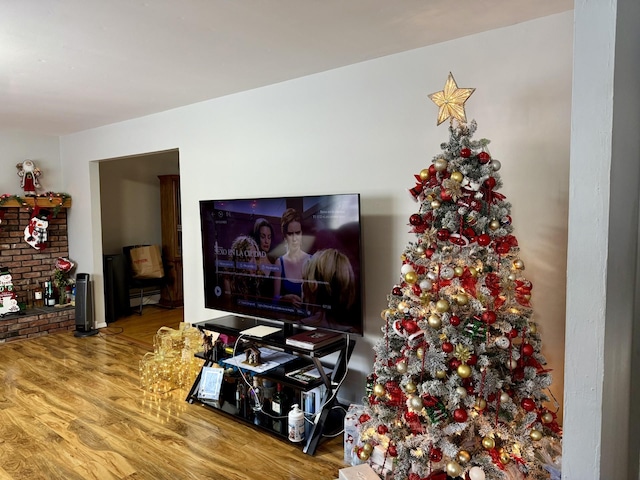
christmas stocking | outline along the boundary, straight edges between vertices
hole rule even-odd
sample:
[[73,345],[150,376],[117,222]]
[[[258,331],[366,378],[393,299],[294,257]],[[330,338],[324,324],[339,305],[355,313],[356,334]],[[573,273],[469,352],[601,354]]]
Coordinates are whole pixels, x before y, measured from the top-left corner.
[[24,231],[24,238],[27,243],[37,250],[41,250],[46,248],[48,222],[49,212],[45,210],[40,211],[36,205],[29,223]]

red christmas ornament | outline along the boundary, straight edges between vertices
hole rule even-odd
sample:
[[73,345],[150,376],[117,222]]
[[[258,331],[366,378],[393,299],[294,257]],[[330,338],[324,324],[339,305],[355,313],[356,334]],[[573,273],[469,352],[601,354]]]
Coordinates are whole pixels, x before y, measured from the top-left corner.
[[496,183],[496,181],[494,177],[489,177],[484,181],[483,185],[490,190],[491,190],[495,187]]
[[406,320],[402,320],[402,325],[406,332],[411,335],[411,334],[416,333],[419,329],[419,328],[416,322],[412,320],[408,320],[404,319]]
[[462,408],[457,408],[459,409],[454,410],[453,415],[454,420],[457,422],[462,423],[466,421],[468,417],[467,411],[466,410]]
[[476,365],[478,360],[478,356],[475,354],[471,354],[469,357],[469,358],[466,363],[471,366],[475,366]]
[[449,321],[452,326],[459,326],[461,322],[461,319],[457,316],[454,315],[450,317]]
[[397,457],[398,454],[397,449],[395,445],[389,445],[388,449],[387,450],[388,455],[392,457]]
[[358,420],[360,424],[361,424],[365,423],[370,420],[371,417],[367,414],[361,414]]
[[490,244],[491,242],[491,237],[487,234],[485,233],[478,236],[476,242],[477,240],[478,245],[482,246],[486,246]]
[[392,294],[395,296],[402,296],[402,291],[400,287],[398,286],[394,286],[392,290]]
[[415,226],[422,225],[423,223],[423,219],[421,215],[417,214],[414,214],[410,216],[409,221],[411,225]]
[[441,229],[437,231],[436,235],[438,239],[438,240],[445,241],[448,239],[449,239],[451,232],[447,229]]
[[476,242],[476,236],[475,232],[472,227],[468,227],[463,230],[463,235],[468,238],[470,243],[473,243],[475,240]]
[[519,334],[518,330],[515,328],[514,328],[508,333],[508,337],[512,339],[517,337]]
[[441,461],[443,457],[443,453],[440,449],[433,447],[435,448],[431,448],[429,454],[429,458],[432,462],[437,463]]
[[468,148],[462,148],[460,151],[460,156],[464,158],[469,158],[471,155],[471,150]]
[[531,356],[534,352],[534,350],[533,346],[527,343],[522,346],[522,351],[523,355],[527,356]]
[[495,249],[498,254],[506,254],[510,251],[511,247],[508,243],[504,242],[502,242],[497,244]]
[[446,201],[446,202],[451,201],[452,197],[450,193],[447,190],[443,189],[440,192],[440,196],[441,200]]
[[414,294],[414,295],[418,296],[422,293],[422,289],[421,288],[418,284],[414,284],[413,286],[412,284],[412,290]]
[[480,162],[480,163],[484,164],[488,163],[491,159],[490,155],[486,151],[482,151],[478,154],[478,158]]
[[425,252],[425,254],[427,258],[431,258],[433,254],[434,254],[436,250],[433,248],[428,248]]
[[495,323],[497,319],[497,316],[495,312],[491,311],[484,311],[481,316],[481,321],[484,323],[489,325]]
[[388,432],[388,428],[387,426],[382,424],[378,426],[377,430],[380,435],[384,435]]
[[456,370],[462,363],[461,361],[455,358],[454,358],[449,361],[449,365],[451,370]]
[[454,347],[452,343],[448,342],[444,342],[442,345],[442,350],[446,353],[451,353],[454,349]]
[[430,177],[430,178],[434,178],[437,172],[437,171],[434,164],[431,164],[428,168],[429,173]]
[[523,409],[529,412],[535,410],[536,406],[535,402],[533,399],[529,398],[525,398],[521,400],[521,405]]

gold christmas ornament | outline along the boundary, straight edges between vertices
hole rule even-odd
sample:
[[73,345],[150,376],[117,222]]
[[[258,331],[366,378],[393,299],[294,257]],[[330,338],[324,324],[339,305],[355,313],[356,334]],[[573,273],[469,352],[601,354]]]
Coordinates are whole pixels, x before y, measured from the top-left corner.
[[500,228],[500,223],[498,220],[494,219],[490,221],[489,228],[494,231]]
[[502,392],[500,396],[500,401],[501,403],[505,403],[509,401],[512,398],[506,392]]
[[454,267],[454,276],[458,277],[462,276],[464,272],[464,268],[459,266],[455,266],[457,267]]
[[364,449],[362,450],[369,454],[371,454],[373,450],[373,445],[369,443],[365,443],[362,448]]
[[414,284],[417,282],[418,278],[418,276],[416,272],[412,271],[405,273],[405,281],[409,284]]
[[464,306],[468,304],[469,302],[469,298],[466,294],[462,293],[463,294],[459,294],[455,297],[456,299],[456,303],[461,306]]
[[369,457],[371,455],[364,451],[364,449],[358,453],[358,457],[361,459],[359,460],[366,461]]
[[474,407],[477,411],[481,411],[485,409],[487,405],[485,399],[481,398],[477,398],[475,403]]
[[440,379],[444,379],[446,376],[446,371],[442,370],[438,370],[437,372],[436,370],[436,378]]
[[436,209],[440,208],[441,204],[441,202],[437,200],[432,200],[430,204],[432,209],[436,210]]
[[442,323],[440,316],[433,314],[429,316],[427,321],[429,326],[436,329],[441,327]]
[[379,384],[375,384],[373,388],[373,392],[375,396],[380,397],[384,396],[386,394],[386,390],[384,386],[383,385],[378,383]]
[[436,171],[441,172],[446,170],[448,165],[448,161],[446,159],[439,157],[441,158],[437,158],[434,162],[434,166]]
[[472,277],[476,277],[478,276],[478,272],[476,268],[472,267],[469,267],[469,272]]
[[439,313],[444,313],[449,311],[450,307],[449,301],[445,299],[439,299],[436,303],[436,311]]
[[405,389],[407,393],[411,394],[416,392],[417,388],[415,384],[411,381],[410,381],[405,385]]
[[457,458],[458,462],[462,463],[460,464],[465,464],[469,462],[471,458],[471,456],[469,452],[465,450],[460,450],[458,453]]
[[536,334],[537,332],[537,324],[535,323],[530,323],[528,324],[529,332],[532,334]]
[[502,451],[499,456],[500,462],[504,465],[508,464],[511,460],[511,459],[508,453],[504,451]]
[[513,265],[515,269],[522,270],[524,269],[524,262],[520,259],[516,259],[515,261],[514,259]]
[[407,363],[403,361],[400,362],[396,364],[396,369],[398,372],[398,373],[402,374],[406,373],[407,369]]
[[471,376],[472,370],[467,364],[463,363],[463,364],[459,365],[457,369],[457,374],[462,378],[467,378]]
[[455,181],[459,183],[461,183],[464,178],[463,174],[462,173],[458,171],[455,171],[451,174],[450,178]]
[[418,396],[412,396],[409,401],[410,409],[416,412],[417,412],[421,411],[424,405],[423,404],[422,398]]
[[490,450],[494,448],[495,446],[495,440],[491,437],[487,436],[482,439],[482,444],[485,449]]
[[538,431],[540,430],[533,429],[530,433],[530,436],[532,440],[537,441],[541,440],[543,436],[542,432]]
[[447,474],[451,477],[459,477],[463,471],[461,465],[454,461],[451,461],[446,464],[446,470]]
[[456,392],[459,396],[461,398],[465,398],[467,395],[467,391],[464,387],[460,386],[458,387],[456,387]]
[[416,351],[416,355],[418,359],[422,359],[424,356],[424,349],[423,347],[419,347]]
[[425,168],[426,169],[422,169],[419,174],[420,178],[423,182],[429,179],[430,178],[430,174],[429,170]]
[[[433,93],[428,96],[439,108],[437,123],[439,125],[449,118],[454,118],[462,123],[466,123],[466,117],[464,105],[476,88],[458,88],[453,76],[450,72],[443,90],[438,92]],[[455,477],[456,475],[450,475]]]
[[541,419],[543,423],[547,424],[553,422],[553,416],[550,412],[546,412],[546,413],[542,415]]

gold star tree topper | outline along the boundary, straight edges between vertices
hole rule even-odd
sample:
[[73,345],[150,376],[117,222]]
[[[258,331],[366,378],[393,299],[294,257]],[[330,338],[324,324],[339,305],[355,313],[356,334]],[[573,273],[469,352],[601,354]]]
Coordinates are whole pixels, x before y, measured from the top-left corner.
[[439,108],[437,125],[439,125],[449,118],[455,118],[462,123],[466,123],[466,117],[464,104],[475,90],[475,88],[458,88],[453,76],[450,72],[443,90],[429,95],[429,97]]

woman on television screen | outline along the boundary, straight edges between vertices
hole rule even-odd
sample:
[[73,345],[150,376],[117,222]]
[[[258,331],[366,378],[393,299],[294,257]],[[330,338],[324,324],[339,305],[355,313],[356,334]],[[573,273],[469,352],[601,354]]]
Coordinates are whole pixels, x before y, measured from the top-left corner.
[[333,330],[341,330],[347,332],[356,331],[349,321],[354,317],[350,313],[356,298],[356,285],[354,271],[347,256],[335,249],[330,248],[317,251],[305,265],[303,269],[303,301],[311,316],[302,320],[304,324],[318,328],[327,328]]
[[288,208],[283,214],[281,218],[281,226],[286,245],[286,253],[277,259],[276,264],[279,267],[276,273],[274,284],[274,299],[291,304],[295,307],[300,307],[302,303],[302,270],[304,265],[312,255],[302,250],[302,216],[298,211],[292,208]]
[[241,235],[234,239],[229,250],[229,258],[233,263],[234,267],[225,271],[224,284],[224,290],[226,295],[234,296],[234,298],[253,299],[259,296],[261,284],[260,278],[256,273],[256,264],[259,253],[259,248],[257,244],[251,236]]
[[270,222],[264,218],[258,218],[254,223],[252,235],[259,247],[259,255],[257,258],[257,273],[264,276],[262,283],[261,296],[268,298],[273,297],[274,293],[273,279],[275,272],[279,270],[278,266],[274,265],[273,260],[270,255],[272,243],[274,236],[274,231]]

